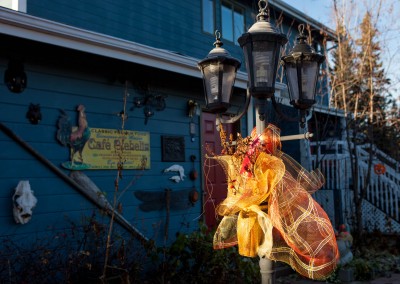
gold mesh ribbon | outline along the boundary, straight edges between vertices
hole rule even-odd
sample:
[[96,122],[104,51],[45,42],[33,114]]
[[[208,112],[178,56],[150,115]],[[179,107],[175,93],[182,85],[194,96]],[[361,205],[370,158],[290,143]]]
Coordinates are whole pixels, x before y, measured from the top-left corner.
[[231,155],[213,156],[224,168],[228,182],[227,197],[217,208],[217,213],[223,217],[215,233],[213,243],[215,249],[226,248],[237,244],[241,255],[251,257],[259,256],[285,262],[292,266],[298,273],[312,279],[324,279],[335,269],[339,256],[334,231],[327,215],[311,195],[323,185],[324,179],[320,171],[308,172],[289,156],[280,151],[279,129],[270,124],[259,137],[254,129],[250,137],[239,139],[235,153]]
[[[285,167],[282,160],[264,152],[260,152],[254,166],[254,174],[251,178],[246,174],[239,174],[237,169],[241,167],[238,159],[233,156],[223,156],[215,157],[223,166],[228,176],[228,195],[226,199],[222,201],[217,208],[218,214],[224,217],[217,229],[214,239],[214,248],[223,248],[239,243],[239,254],[251,257],[255,257],[260,246],[265,250],[267,243],[262,241],[265,235],[272,238],[272,224],[268,215],[261,210],[261,203],[270,196],[272,191],[284,174]],[[237,238],[233,237],[237,234]],[[238,224],[231,224],[236,222]]]

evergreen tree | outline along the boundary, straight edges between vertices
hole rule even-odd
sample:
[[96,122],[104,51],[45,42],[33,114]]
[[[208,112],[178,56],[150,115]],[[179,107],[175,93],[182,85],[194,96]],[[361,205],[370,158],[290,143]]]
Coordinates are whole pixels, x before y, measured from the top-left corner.
[[355,238],[362,241],[362,206],[371,177],[374,153],[373,147],[370,147],[367,174],[364,181],[360,184],[359,162],[360,158],[357,154],[355,146],[358,143],[374,145],[376,141],[384,141],[393,135],[386,127],[386,112],[389,101],[386,95],[389,82],[385,75],[380,58],[380,47],[377,38],[379,34],[377,29],[373,24],[371,14],[366,13],[359,28],[360,38],[353,42],[346,28],[344,17],[345,11],[339,11],[334,0],[334,7],[337,18],[337,27],[336,32],[338,40],[337,48],[333,53],[332,83],[333,97],[332,105],[345,111],[346,131],[352,175],[352,187],[354,191],[355,217]]
[[357,85],[360,86],[360,95],[357,102],[357,107],[354,112],[357,117],[362,132],[364,132],[367,139],[365,142],[373,143],[383,138],[382,133],[385,124],[386,118],[385,114],[388,107],[389,100],[387,98],[387,88],[390,82],[385,76],[385,74],[380,57],[381,48],[379,42],[377,41],[378,31],[372,22],[371,14],[367,12],[364,17],[360,26],[361,36],[357,41],[360,50],[358,54],[358,79]]
[[354,95],[357,89],[356,82],[357,82],[355,74],[355,60],[356,56],[351,38],[347,32],[345,26],[339,21],[337,24],[337,30],[336,30],[338,38],[337,48],[332,53],[333,68],[331,70],[332,79],[331,83],[333,91],[332,102],[335,108],[342,109],[346,112],[353,112],[355,102]]

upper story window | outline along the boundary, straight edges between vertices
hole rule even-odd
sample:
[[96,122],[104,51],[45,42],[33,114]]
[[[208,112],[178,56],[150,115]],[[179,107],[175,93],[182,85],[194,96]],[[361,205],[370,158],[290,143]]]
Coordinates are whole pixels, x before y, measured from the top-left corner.
[[26,13],[27,7],[27,0],[0,0],[0,6],[3,7],[8,8],[13,10],[22,12]]
[[[216,27],[215,22],[221,22],[221,26],[216,28],[221,30],[222,38],[231,42],[237,44],[237,39],[244,33],[245,25],[245,18],[244,16],[245,12],[244,8],[229,1],[202,0],[202,27],[203,31],[212,34],[214,34]],[[215,7],[215,3],[221,3],[221,15],[220,21],[216,17],[215,13],[216,9]]]
[[232,3],[233,2],[224,1],[222,2],[221,11],[222,35],[223,38],[237,44],[237,40],[244,32],[245,21],[244,18],[244,9]]
[[214,22],[215,17],[214,12],[214,0],[202,0],[202,13],[203,31],[204,31],[208,33],[214,34],[215,29]]

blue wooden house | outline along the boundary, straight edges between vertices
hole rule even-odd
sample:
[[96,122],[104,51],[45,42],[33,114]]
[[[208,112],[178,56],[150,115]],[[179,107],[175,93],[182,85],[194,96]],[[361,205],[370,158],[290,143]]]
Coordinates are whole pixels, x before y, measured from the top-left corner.
[[[1,159],[0,182],[0,252],[10,243],[31,245],[47,237],[60,238],[75,228],[96,224],[108,226],[111,215],[120,231],[144,242],[151,240],[159,247],[174,240],[177,232],[188,233],[198,229],[200,220],[212,227],[216,221],[214,208],[223,196],[225,180],[222,170],[204,167],[207,144],[214,151],[219,151],[219,137],[215,127],[215,115],[208,113],[205,108],[202,78],[196,63],[207,55],[215,41],[214,30],[221,30],[224,48],[243,62],[243,55],[236,39],[253,24],[258,10],[256,1],[207,0],[187,1],[72,1],[48,0],[37,1],[11,0],[8,7],[0,7],[0,71],[5,77],[0,83],[0,155]],[[316,50],[324,53],[324,38],[333,38],[333,33],[306,15],[281,1],[270,0],[272,21],[290,38],[286,51],[292,47],[298,24],[307,24]],[[17,223],[13,216],[16,204],[15,189],[21,181],[28,181],[37,202],[28,223]],[[233,113],[242,105],[248,80],[243,66],[236,77],[233,106],[229,111]],[[301,162],[312,159],[304,154],[309,145],[300,140],[283,143],[283,150]],[[287,122],[276,115],[271,106],[268,121],[277,124],[282,130],[282,135],[299,134],[298,121]],[[228,130],[248,135],[255,124],[254,113],[251,107],[248,113],[236,124],[227,126]],[[317,99],[320,105],[315,109],[321,117],[327,117],[329,100],[327,78],[322,78]],[[276,84],[276,95],[285,113],[296,111],[289,106],[286,85],[281,71]],[[210,182],[215,185],[215,191],[210,193],[205,185]],[[332,134],[339,139],[341,133]]]

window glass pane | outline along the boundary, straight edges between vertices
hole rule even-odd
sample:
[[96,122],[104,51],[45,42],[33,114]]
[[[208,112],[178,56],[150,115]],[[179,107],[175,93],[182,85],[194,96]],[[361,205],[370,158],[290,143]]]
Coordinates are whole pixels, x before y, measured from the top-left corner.
[[240,10],[236,10],[235,8],[234,15],[234,42],[238,45],[237,40],[244,32],[244,16],[242,11]]
[[202,0],[203,23],[203,31],[214,34],[214,13],[213,0]]
[[223,4],[221,8],[221,12],[222,28],[222,37],[230,41],[233,41],[233,24],[232,9],[228,6],[225,5],[227,4]]

